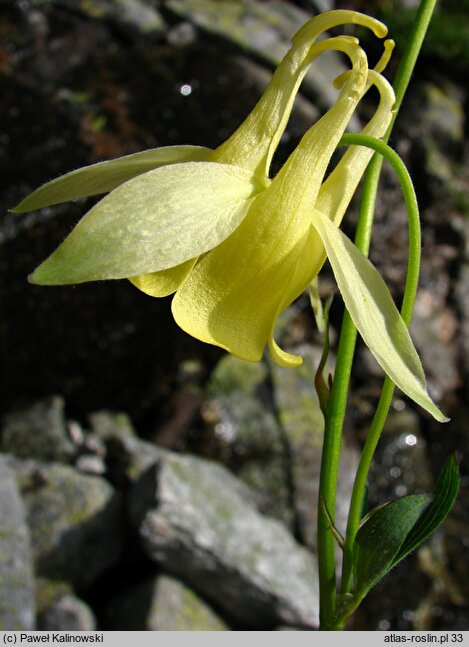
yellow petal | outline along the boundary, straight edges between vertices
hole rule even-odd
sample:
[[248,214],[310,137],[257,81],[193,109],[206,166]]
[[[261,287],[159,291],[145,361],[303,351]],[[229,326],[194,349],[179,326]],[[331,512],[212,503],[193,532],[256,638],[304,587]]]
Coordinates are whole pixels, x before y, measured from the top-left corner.
[[139,275],[134,277],[129,277],[129,281],[140,290],[150,296],[155,297],[165,297],[175,292],[182,284],[187,277],[197,261],[197,257],[174,267],[162,271]]
[[[373,154],[372,150],[357,146],[353,146],[346,151],[342,158],[320,188],[316,205],[316,209],[330,217],[335,223],[339,225],[362,176]],[[394,92],[387,80],[374,70],[369,70],[368,79],[365,91],[372,85],[376,86],[380,94],[380,102],[376,111],[368,124],[363,129],[360,133],[379,138],[385,134],[392,118],[392,111],[395,100]]]
[[295,266],[288,277],[288,281],[274,317],[268,343],[270,352],[275,362],[280,365],[288,368],[300,366],[302,362],[302,358],[286,352],[278,346],[274,338],[274,331],[276,319],[286,307],[292,303],[304,290],[309,285],[316,279],[317,285],[317,277],[315,277],[315,264],[312,260],[323,254],[323,245],[315,229],[310,228],[305,237],[304,245],[298,253]]
[[[347,127],[365,88],[368,70],[366,56],[362,49],[352,40],[346,37],[341,36],[317,43],[317,48],[321,47],[325,50],[332,49],[342,51],[350,57],[353,67],[334,106],[307,132],[273,181],[268,193],[277,192],[276,200],[282,204],[281,210],[293,213],[295,218],[304,217],[304,228],[311,220],[311,215],[332,156],[342,135]],[[309,213],[309,219],[305,216]]]
[[276,342],[273,335],[273,330],[268,340],[269,350],[274,361],[279,365],[288,368],[294,368],[300,366],[304,360],[302,358],[289,353],[280,348]]
[[210,162],[190,162],[159,168],[132,179],[114,190],[87,213],[61,245],[33,274],[32,281],[39,284],[65,284],[104,279],[125,278],[162,270],[179,265],[207,251],[225,239],[239,225],[259,189],[249,172],[242,168]]
[[177,324],[185,331],[202,341],[219,346],[244,359],[257,362],[261,357],[267,341],[271,336],[273,323],[288,291],[291,301],[299,295],[310,278],[309,266],[303,266],[304,276],[296,275],[297,260],[308,241],[308,233],[292,247],[268,246],[272,239],[269,233],[268,222],[260,223],[259,213],[254,204],[241,226],[222,244],[208,253],[200,260],[177,292],[172,303],[172,311]]
[[144,151],[107,161],[101,162],[75,170],[44,184],[27,197],[12,211],[17,212],[25,212],[65,202],[79,198],[107,193],[128,180],[156,168],[167,165],[189,161],[208,161],[212,159],[213,151],[207,148],[195,146],[169,146]]
[[231,137],[215,151],[215,159],[222,162],[239,164],[241,159],[243,167],[249,168],[260,177],[268,177],[270,163],[288,121],[297,91],[311,63],[323,50],[315,45],[318,36],[325,31],[337,26],[350,23],[370,28],[378,37],[384,37],[388,30],[383,23],[364,14],[347,10],[333,10],[314,17],[303,26],[292,39],[292,47],[277,68],[269,84],[258,103],[243,123]]
[[245,359],[259,361],[268,340],[273,350],[276,361],[288,365],[297,364],[298,360],[279,351],[272,338],[273,325],[278,314],[304,290],[314,276],[316,257],[321,257],[325,250],[316,232],[310,228],[311,214],[315,199],[331,156],[347,124],[366,81],[366,58],[362,50],[348,38],[340,37],[324,42],[323,48],[336,47],[350,55],[354,66],[353,74],[344,86],[336,105],[309,131],[270,186],[256,198],[244,220],[229,238],[199,261],[174,297],[172,307],[174,317],[179,326],[198,339],[220,346]]
[[327,216],[315,210],[314,225],[322,239],[336,279],[347,309],[358,331],[380,365],[395,384],[408,396],[441,422],[448,420],[435,405],[428,394],[424,373],[417,352],[414,347],[407,328],[397,309],[386,285],[373,265]]

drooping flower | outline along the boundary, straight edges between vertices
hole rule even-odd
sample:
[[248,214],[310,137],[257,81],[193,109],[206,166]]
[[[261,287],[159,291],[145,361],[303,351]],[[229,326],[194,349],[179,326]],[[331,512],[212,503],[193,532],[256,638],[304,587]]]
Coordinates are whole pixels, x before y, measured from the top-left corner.
[[[33,283],[55,285],[105,279],[129,278],[134,285],[151,296],[160,297],[175,293],[171,307],[178,326],[198,339],[222,347],[246,360],[259,361],[267,343],[276,362],[286,366],[297,366],[302,360],[281,350],[274,341],[274,325],[279,314],[302,293],[317,274],[328,255],[352,318],[381,366],[403,391],[440,420],[444,418],[428,395],[421,365],[407,330],[379,273],[337,228],[372,154],[370,150],[358,147],[348,150],[326,180],[329,162],[361,98],[373,84],[381,94],[378,109],[362,132],[376,137],[384,136],[391,119],[395,93],[380,73],[389,59],[393,43],[386,40],[384,55],[374,70],[369,70],[366,56],[357,39],[344,35],[315,42],[322,32],[340,24],[352,23],[371,28],[378,37],[386,36],[386,26],[370,17],[351,11],[330,11],[311,20],[294,36],[292,47],[275,72],[262,98],[238,130],[215,151],[200,147],[178,146],[151,150],[74,171],[39,188],[14,210],[25,211],[85,196],[111,192],[91,209],[54,253],[39,266],[31,277]],[[345,53],[351,61],[351,70],[339,79],[340,92],[336,103],[305,135],[274,180],[269,179],[270,164],[289,117],[300,83],[313,60],[327,49]]]

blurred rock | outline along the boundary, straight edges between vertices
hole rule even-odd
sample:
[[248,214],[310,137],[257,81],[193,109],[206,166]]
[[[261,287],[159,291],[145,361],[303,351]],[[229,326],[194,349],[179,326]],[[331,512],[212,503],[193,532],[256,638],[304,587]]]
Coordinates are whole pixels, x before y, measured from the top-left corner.
[[412,334],[429,381],[429,389],[432,396],[436,401],[442,400],[445,395],[453,393],[461,384],[461,379],[459,371],[459,351],[455,342],[459,325],[455,314],[453,310],[445,306],[438,294],[432,290],[420,289],[417,294],[412,324]]
[[212,373],[208,387],[209,396],[202,409],[202,417],[205,423],[205,430],[201,450],[205,456],[219,460],[229,467],[236,475],[259,493],[258,507],[261,511],[281,520],[289,527],[293,529],[294,517],[290,502],[289,473],[289,458],[284,436],[273,411],[266,382],[268,376],[267,368],[264,363],[247,362],[226,354],[219,362]]
[[70,462],[75,454],[75,447],[67,431],[64,410],[65,404],[63,398],[59,396],[53,396],[26,408],[20,409],[15,412],[8,414],[4,417],[1,438],[1,450],[21,458],[33,458],[38,460]]
[[[413,85],[409,98],[408,109],[402,113],[401,129],[405,128],[407,137],[412,141],[412,153],[413,163],[423,172],[426,189],[426,200],[446,200],[457,187],[455,180],[459,176],[464,142],[464,96],[459,88],[447,80],[436,83],[428,82]],[[419,117],[417,122],[414,116],[418,112]]]
[[404,401],[397,399],[394,404],[399,408],[391,410],[383,430],[383,435],[377,449],[370,473],[369,497],[374,506],[406,495],[425,492],[431,493],[434,481],[430,463],[428,446],[421,432],[418,414],[410,408],[406,407]]
[[318,625],[318,586],[315,560],[307,551],[296,543],[282,524],[258,513],[241,495],[239,481],[221,466],[198,458],[173,455],[164,458],[135,484],[129,498],[131,520],[139,533],[143,547],[149,557],[170,573],[181,576],[188,585],[214,602],[232,619],[250,627],[265,628],[285,623],[312,628]]
[[101,475],[105,474],[106,470],[106,466],[104,460],[100,456],[92,455],[86,454],[88,455],[83,455],[78,458],[75,464],[76,469],[81,472],[88,474]]
[[120,497],[104,479],[96,476],[85,475],[68,466],[42,463],[37,461],[16,461],[14,465],[22,496],[26,506],[28,523],[30,527],[35,567],[38,575],[52,579],[66,580],[79,590],[86,588],[100,575],[118,561],[121,551],[122,534]]
[[110,437],[107,444],[108,455],[107,459],[110,477],[111,481],[117,484],[121,487],[126,488],[130,485],[135,483],[149,468],[159,463],[162,458],[167,454],[167,450],[161,449],[153,444],[132,436],[118,436]]
[[36,629],[35,622],[34,580],[29,531],[26,523],[24,506],[19,493],[14,472],[11,468],[8,460],[0,454],[0,479],[1,485],[0,508],[0,629],[4,631],[30,631]]
[[77,2],[73,0],[62,0],[62,4],[66,7],[79,12],[92,19],[108,22],[114,27],[127,34],[145,34],[160,35],[164,33],[166,26],[164,21],[161,15],[149,0],[89,0]]
[[94,631],[97,627],[97,622],[93,612],[87,604],[76,596],[68,585],[64,583],[50,581],[39,577],[36,583],[36,594],[38,614],[38,629],[45,631]]
[[[469,253],[467,253],[467,258],[461,266],[459,276],[455,287],[455,291],[458,304],[461,323],[460,326],[460,356],[463,361],[463,369],[466,379],[469,375],[469,345],[466,343],[469,336]],[[469,226],[468,228],[467,246],[469,251]]]
[[[275,0],[265,3],[248,0],[241,3],[232,0],[223,2],[215,0],[166,0],[165,6],[177,15],[193,23],[202,29],[234,43],[246,51],[276,67],[291,45],[291,38],[312,15],[289,2]],[[314,63],[314,69],[304,79],[302,89],[313,97],[321,109],[327,109],[335,102],[337,95],[332,85],[332,81],[347,69],[336,52],[329,52],[327,56],[321,57]]]
[[91,429],[101,440],[105,441],[110,438],[118,436],[127,437],[135,437],[136,435],[133,425],[129,417],[126,413],[103,410],[89,414],[89,420]]
[[109,624],[112,630],[153,631],[225,631],[229,629],[224,621],[196,594],[181,582],[171,577],[164,575],[158,575],[143,582],[112,600],[108,609]]
[[[324,427],[324,421],[314,385],[314,378],[322,351],[319,347],[303,344],[287,350],[303,357],[303,364],[295,370],[284,368],[272,363],[272,378],[276,408],[288,445],[291,467],[291,477],[293,489],[293,502],[301,538],[309,547],[316,548],[317,501]],[[347,517],[348,501],[358,459],[358,451],[347,435],[344,441],[346,446],[343,452],[337,503],[336,520],[338,528],[343,528]],[[325,371],[325,378],[332,369],[330,362]]]
[[[411,494],[432,492],[434,484],[428,445],[420,429],[420,420],[417,412],[406,406],[403,400],[396,398],[385,425],[369,474],[369,485],[367,495],[367,509]],[[425,599],[430,589],[427,575],[419,565],[418,551],[407,558],[403,564],[388,574],[372,593],[366,597],[352,622],[353,629],[360,630],[366,627],[375,630],[389,629],[404,630],[416,629],[415,625],[419,604]]]

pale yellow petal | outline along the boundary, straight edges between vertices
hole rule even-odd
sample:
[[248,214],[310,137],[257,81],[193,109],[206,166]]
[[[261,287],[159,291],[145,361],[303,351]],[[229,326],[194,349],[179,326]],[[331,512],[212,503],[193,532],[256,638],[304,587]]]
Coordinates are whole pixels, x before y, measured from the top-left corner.
[[164,297],[174,293],[182,284],[187,277],[197,261],[197,257],[174,267],[157,272],[130,277],[129,280],[133,285],[146,294],[153,297]]
[[[268,249],[268,226],[264,230],[267,240],[267,245],[258,244],[262,234],[262,227],[256,227],[258,212],[253,208],[243,223],[226,241],[200,259],[172,300],[172,309],[175,320],[182,329],[202,341],[219,346],[244,359],[257,362],[261,357],[267,342],[271,338],[272,327],[286,292],[292,293],[294,287],[292,283],[298,258],[306,243],[307,235],[292,248],[283,249],[277,246]],[[292,300],[300,294],[310,278],[309,267],[303,267],[306,276],[302,278],[294,291]]]
[[417,353],[410,337],[409,332],[397,309],[386,285],[373,265],[327,216],[316,211],[314,215],[314,225],[322,239],[336,279],[347,309],[357,329],[379,364],[395,384],[408,396],[441,422],[448,420],[435,405],[428,394],[424,373]]
[[370,28],[380,39],[386,35],[387,29],[383,23],[364,14],[348,10],[333,10],[314,17],[303,26],[292,39],[292,46],[276,70],[269,84],[258,103],[243,123],[231,137],[215,151],[215,159],[222,162],[242,164],[245,168],[249,168],[261,177],[267,177],[272,158],[287,124],[299,86],[314,59],[324,50],[315,42],[320,34],[334,27],[350,23]]
[[247,360],[256,361],[260,359],[266,343],[270,341],[276,358],[283,363],[293,364],[298,362],[277,350],[272,338],[272,329],[278,314],[304,290],[314,276],[315,258],[323,254],[323,246],[316,232],[310,228],[311,211],[330,158],[341,135],[349,120],[366,80],[366,57],[361,49],[347,38],[339,37],[324,45],[342,49],[350,55],[354,68],[352,75],[343,88],[337,103],[307,134],[268,189],[259,194],[242,223],[230,237],[200,260],[174,297],[172,307],[175,320],[186,332],[203,341],[218,345]]
[[[269,191],[272,194],[277,191],[277,201],[282,204],[281,210],[293,215],[296,220],[300,217],[303,223],[303,232],[310,222],[312,210],[316,203],[331,158],[354,112],[366,85],[368,71],[366,55],[362,49],[348,38],[340,36],[317,44],[324,46],[324,50],[331,48],[344,52],[350,57],[353,67],[334,106],[317,122],[307,132],[273,181]],[[285,215],[291,222],[291,217]],[[309,213],[309,219],[305,216]]]
[[268,340],[269,350],[273,359],[277,364],[286,368],[294,368],[299,366],[303,363],[303,359],[299,356],[297,356],[287,352],[279,347],[274,338],[273,330]]
[[[316,208],[334,220],[335,224],[339,225],[353,196],[367,166],[374,152],[364,147],[354,146],[348,149],[321,187],[317,199]],[[394,91],[388,81],[374,70],[369,70],[368,79],[365,90],[372,85],[376,86],[380,94],[380,102],[376,111],[371,119],[360,133],[378,138],[385,134],[392,118],[392,111],[395,101]]]
[[33,274],[32,281],[39,284],[65,284],[104,279],[121,278],[163,270],[179,265],[207,251],[221,242],[239,225],[260,188],[254,181],[251,174],[243,168],[210,162],[189,162],[163,167],[138,176],[120,186],[103,199],[88,212],[59,247]]
[[208,161],[212,159],[213,151],[207,148],[195,146],[167,146],[143,151],[111,160],[96,163],[70,172],[44,184],[27,197],[12,211],[17,212],[25,212],[65,202],[79,198],[107,193],[123,183],[137,176],[159,167],[189,161]]

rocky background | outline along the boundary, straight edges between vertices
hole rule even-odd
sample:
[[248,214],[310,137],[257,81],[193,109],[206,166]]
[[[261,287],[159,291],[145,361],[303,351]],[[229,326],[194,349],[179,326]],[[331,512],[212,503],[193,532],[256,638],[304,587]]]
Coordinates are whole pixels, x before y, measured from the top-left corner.
[[[84,164],[156,146],[185,143],[215,146],[233,131],[254,104],[297,28],[318,11],[341,6],[365,11],[385,18],[401,52],[415,9],[413,0],[297,1],[157,0],[0,0],[0,301],[0,383],[2,420],[0,442],[0,629],[125,629],[172,630],[309,629],[317,627],[317,567],[314,555],[315,502],[323,424],[311,384],[321,347],[305,297],[282,317],[278,334],[284,345],[304,355],[304,367],[293,372],[269,363],[247,364],[185,336],[171,321],[169,299],[151,300],[124,281],[55,288],[37,288],[26,283],[26,275],[59,243],[91,202],[70,204],[19,217],[6,212],[41,182]],[[371,593],[350,624],[350,629],[469,629],[468,375],[469,371],[469,222],[466,71],[469,58],[468,1],[442,0],[391,143],[410,165],[423,211],[423,263],[413,331],[428,376],[431,393],[452,420],[445,426],[438,425],[397,395],[369,482],[370,506],[409,493],[430,490],[446,457],[455,450],[461,463],[462,487],[456,506],[441,530]],[[358,454],[377,400],[382,376],[366,350],[360,346],[354,370],[353,392],[347,422],[338,515],[342,526]],[[396,180],[385,170],[379,201],[372,255],[398,300],[401,294],[406,260],[406,217]],[[330,82],[343,63],[328,54],[306,80],[275,163],[281,163],[307,127],[334,100]],[[340,325],[341,303],[336,297],[332,311],[333,341]],[[321,285],[325,295],[335,288],[326,267]],[[352,210],[345,225],[351,234],[356,216]]]

